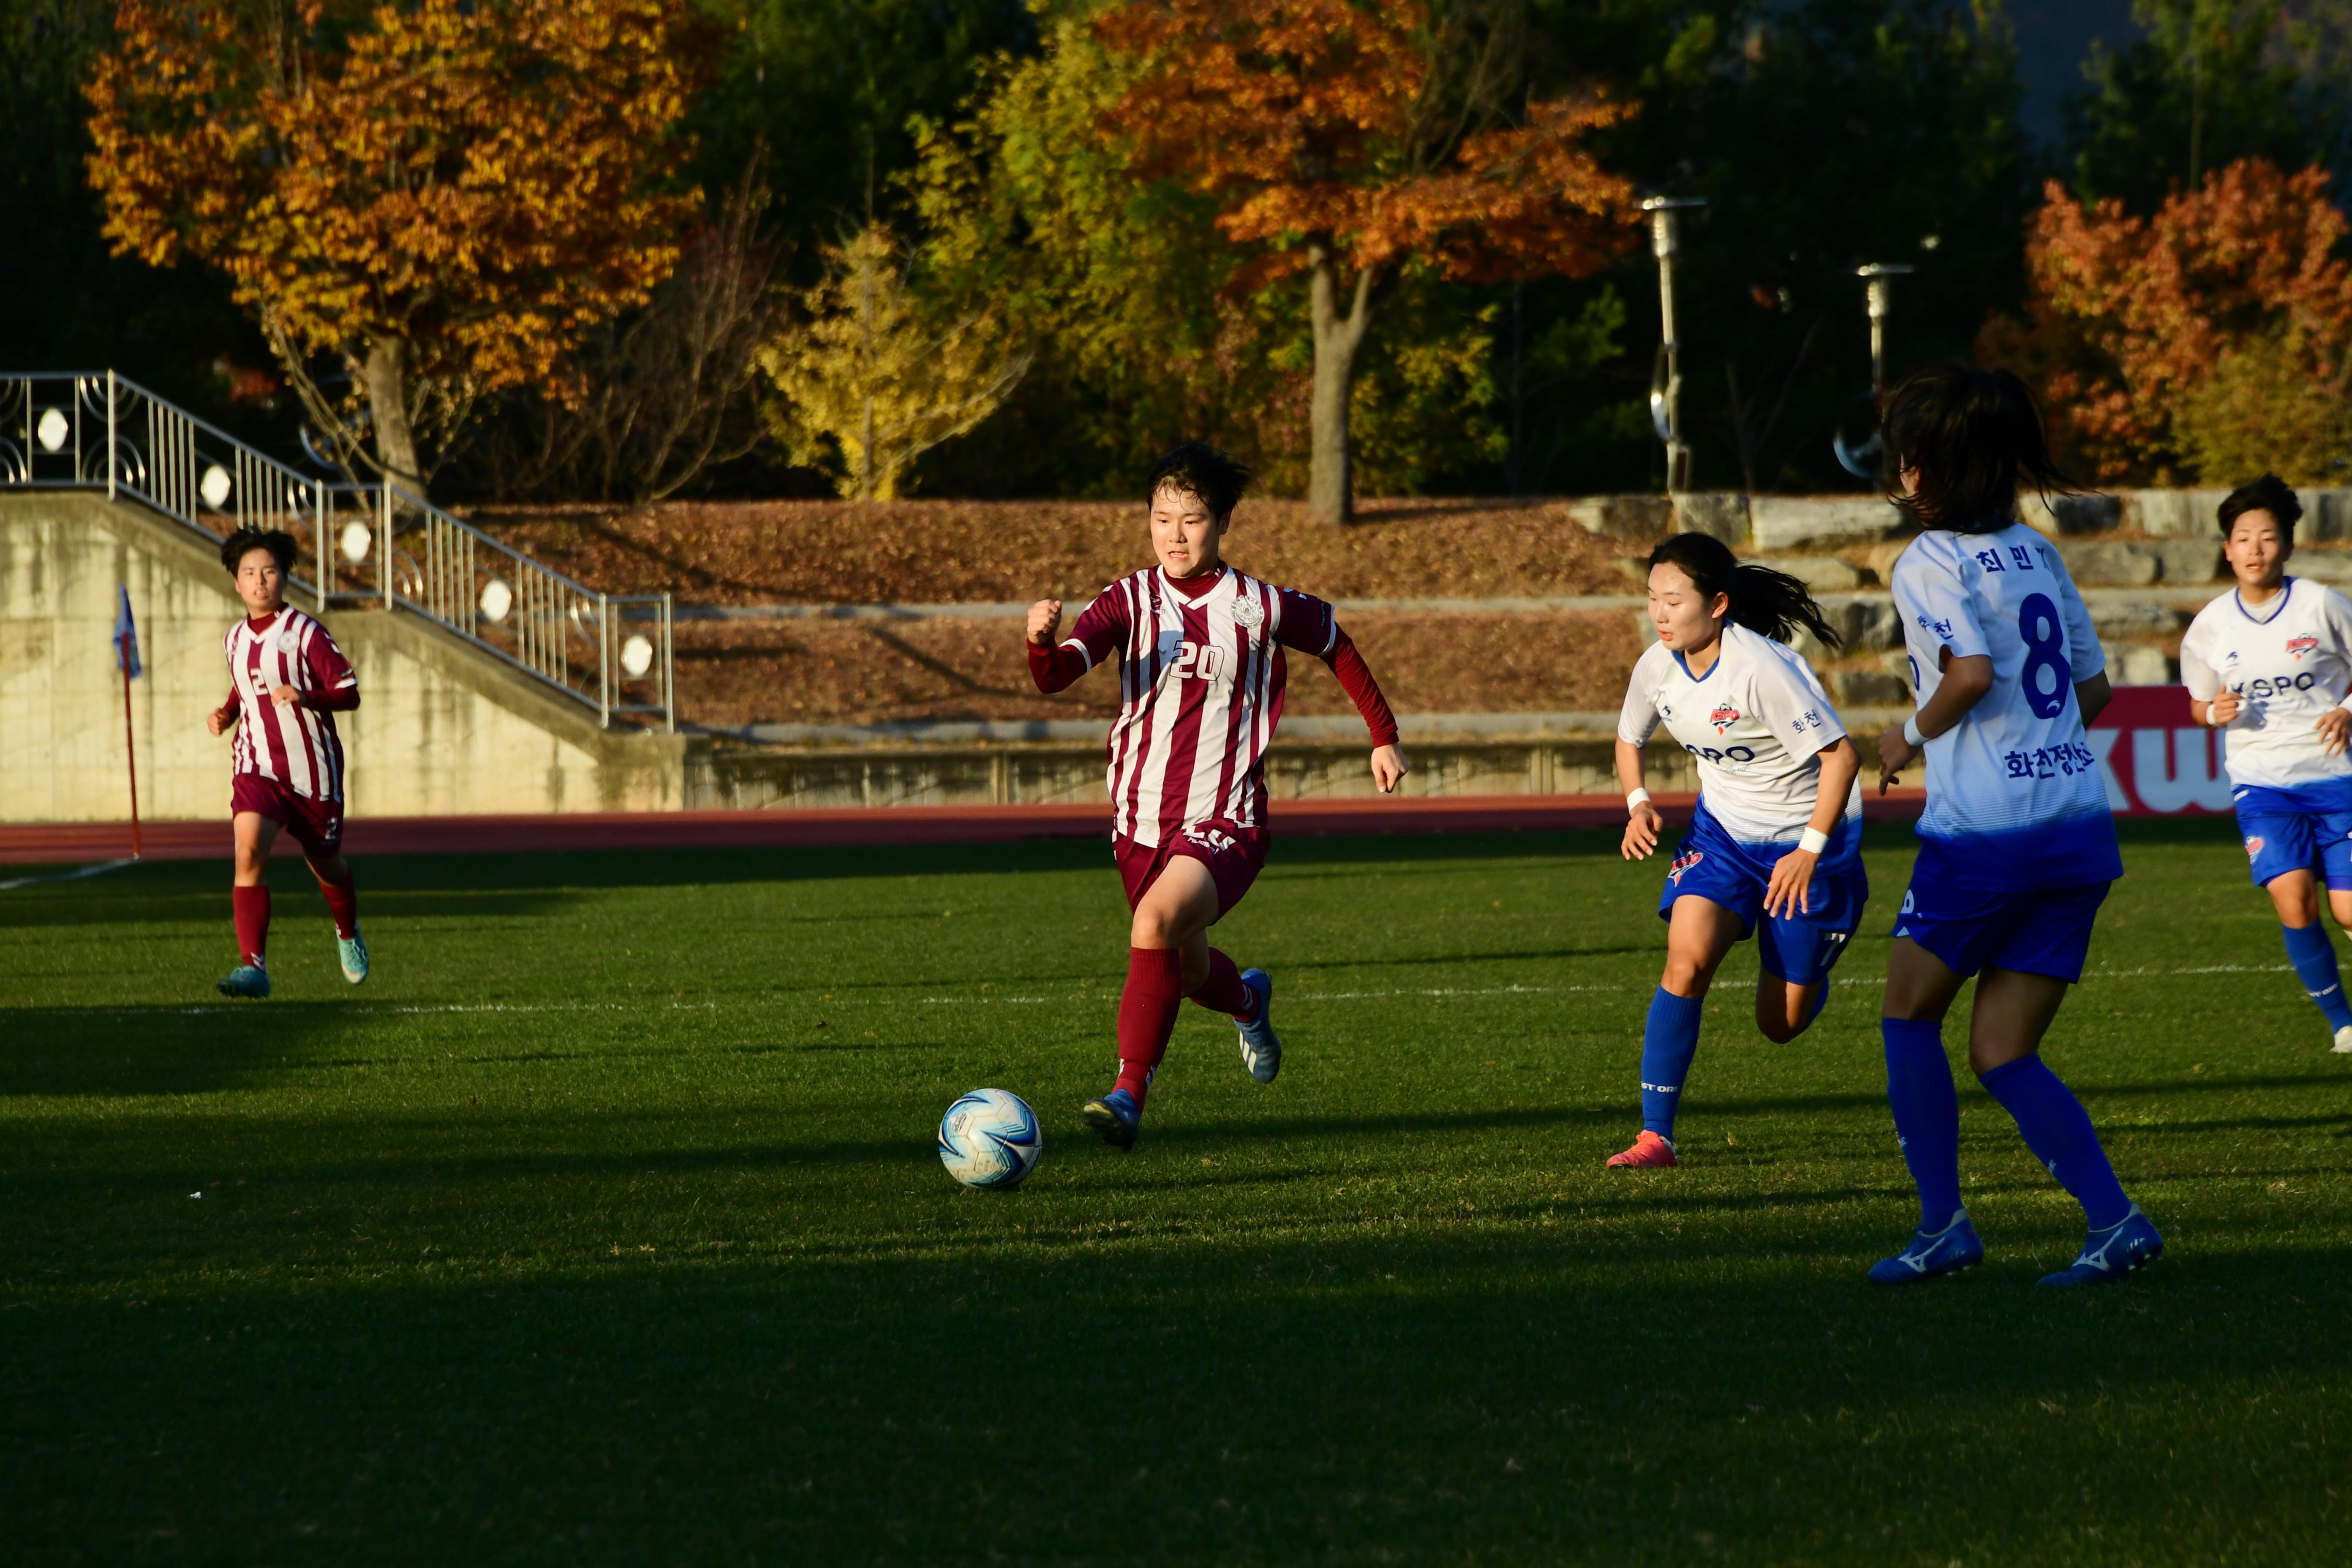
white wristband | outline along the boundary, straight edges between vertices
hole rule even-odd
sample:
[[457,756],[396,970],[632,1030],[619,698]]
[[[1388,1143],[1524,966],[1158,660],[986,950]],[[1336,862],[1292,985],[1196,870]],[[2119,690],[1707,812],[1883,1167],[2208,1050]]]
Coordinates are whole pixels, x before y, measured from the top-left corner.
[[1902,733],[1906,742],[1915,748],[1924,748],[1926,738],[1919,730],[1916,713],[1907,720],[1903,728]]
[[1829,835],[1809,826],[1801,834],[1799,845],[1800,850],[1818,856],[1824,851],[1829,842]]
[[1645,787],[1638,787],[1626,795],[1625,801],[1629,816],[1637,807],[1650,802],[1650,794]]

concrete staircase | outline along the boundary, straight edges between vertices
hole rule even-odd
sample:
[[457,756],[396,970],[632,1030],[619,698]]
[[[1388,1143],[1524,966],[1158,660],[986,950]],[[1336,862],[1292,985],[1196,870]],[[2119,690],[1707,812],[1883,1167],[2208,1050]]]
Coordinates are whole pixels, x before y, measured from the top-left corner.
[[[141,811],[152,818],[216,817],[227,809],[229,742],[206,734],[205,718],[228,690],[221,636],[242,612],[210,537],[132,500],[109,500],[101,490],[0,491],[0,819],[36,824],[127,818],[123,690],[110,645],[120,586],[129,588],[146,673],[131,686],[131,725],[138,741]],[[334,607],[320,615],[360,673],[362,707],[338,719],[350,760],[348,808],[354,816],[666,809],[699,805],[711,796],[709,738],[600,726],[594,710],[414,613]]]

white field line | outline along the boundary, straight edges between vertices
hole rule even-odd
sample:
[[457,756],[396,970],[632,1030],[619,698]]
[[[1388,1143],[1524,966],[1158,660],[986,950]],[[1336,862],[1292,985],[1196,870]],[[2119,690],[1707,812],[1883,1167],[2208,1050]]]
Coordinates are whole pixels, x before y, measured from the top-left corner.
[[0,891],[12,890],[31,886],[80,879],[103,874],[138,864],[136,857],[86,866],[66,872],[22,877],[0,881]]
[[[496,1004],[348,1005],[338,1011],[362,1016],[440,1016],[716,1011],[719,1002],[672,1002],[659,1003],[589,1002],[539,1004]],[[1538,986],[1513,984],[1489,987],[1393,988],[1329,993],[1289,993],[1285,999],[1290,1003],[1487,996],[1622,993],[1643,988],[1628,984]],[[822,998],[810,1005],[906,1007],[919,1006],[1055,1005],[1118,1000],[1118,993],[1106,992],[1088,994],[1048,996],[929,996],[912,1000],[874,996]],[[2085,971],[2085,981],[2152,976],[2193,976],[2221,973],[2273,973],[2292,972],[2292,964],[2226,964],[2170,968],[2147,967]],[[21,1009],[26,1013],[70,1013],[79,1016],[165,1015],[199,1016],[252,1012],[251,1003],[183,1006],[38,1007]],[[1843,987],[1883,984],[1883,976],[1862,975],[1839,977],[1832,983]]]

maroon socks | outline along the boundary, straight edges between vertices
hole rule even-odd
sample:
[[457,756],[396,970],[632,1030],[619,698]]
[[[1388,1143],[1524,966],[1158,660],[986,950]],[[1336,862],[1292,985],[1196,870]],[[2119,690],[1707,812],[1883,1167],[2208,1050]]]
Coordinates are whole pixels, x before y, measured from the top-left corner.
[[1152,1076],[1164,1055],[1183,994],[1181,954],[1174,949],[1130,949],[1129,970],[1118,1009],[1118,1034],[1119,1069],[1116,1089],[1126,1090],[1140,1110],[1148,1093]]
[[1256,994],[1242,982],[1239,971],[1228,955],[1213,948],[1209,951],[1209,973],[1200,987],[1192,992],[1191,1000],[1213,1010],[1231,1016],[1244,1022],[1255,1016],[1258,1005]]
[[345,879],[338,884],[331,884],[320,879],[319,886],[332,917],[339,938],[348,940],[357,936],[355,879],[347,872]]
[[247,887],[238,886],[232,889],[234,919],[241,963],[265,968],[266,943],[271,911],[270,889],[265,885]]

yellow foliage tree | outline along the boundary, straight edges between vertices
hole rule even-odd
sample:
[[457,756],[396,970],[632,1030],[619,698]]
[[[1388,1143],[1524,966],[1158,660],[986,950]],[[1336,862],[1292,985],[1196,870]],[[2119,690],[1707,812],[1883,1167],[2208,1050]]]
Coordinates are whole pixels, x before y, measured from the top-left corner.
[[[313,416],[354,459],[421,490],[418,427],[437,425],[445,439],[472,395],[528,383],[564,396],[563,357],[588,329],[644,300],[677,263],[677,232],[700,204],[699,193],[667,188],[685,150],[677,132],[696,71],[695,27],[684,0],[406,0],[399,5],[320,0],[260,5],[230,0],[117,0],[117,47],[101,58],[87,90],[92,106],[90,172],[115,247],[160,267],[188,258],[226,270],[239,302],[256,312]],[[342,357],[364,397],[375,437],[372,458],[307,371],[316,354]]]
[[1003,342],[1001,318],[984,310],[936,322],[910,284],[908,256],[886,227],[870,225],[839,246],[826,247],[826,276],[802,297],[806,314],[761,350],[758,362],[781,396],[769,411],[769,423],[800,464],[828,468],[837,449],[840,468],[835,482],[842,496],[863,500],[895,499],[908,465],[922,452],[971,430],[997,407],[1032,363],[1029,350]]

